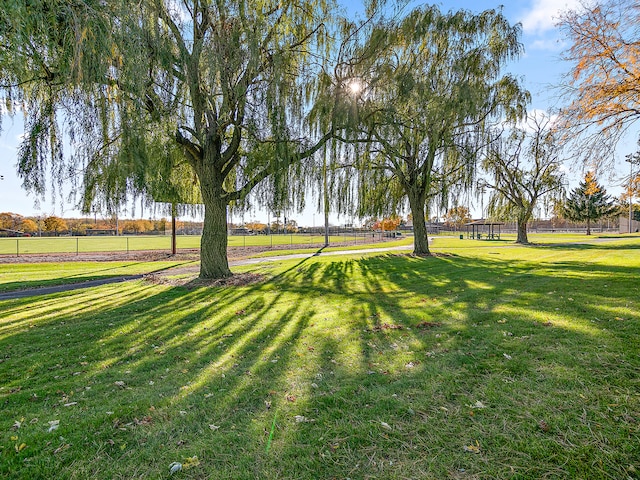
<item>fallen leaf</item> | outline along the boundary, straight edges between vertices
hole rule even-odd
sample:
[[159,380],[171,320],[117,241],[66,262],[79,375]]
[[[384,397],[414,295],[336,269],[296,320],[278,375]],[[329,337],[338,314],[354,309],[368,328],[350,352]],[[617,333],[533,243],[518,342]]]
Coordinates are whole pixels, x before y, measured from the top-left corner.
[[48,431],[49,432],[51,432],[59,428],[59,420],[55,420],[53,421],[49,421],[48,424],[50,425]]
[[550,429],[549,425],[543,420],[540,420],[538,424],[539,428],[544,432],[548,432]]
[[508,360],[512,360],[512,356],[509,355],[505,353],[503,353],[504,358],[506,358]]
[[192,456],[194,457],[188,457],[184,459],[184,463],[182,465],[183,469],[186,470],[196,466],[200,465],[200,462],[197,456]]
[[467,445],[463,446],[463,450],[466,452],[477,454],[479,454],[481,451],[480,447],[478,442],[476,440],[476,445]]
[[374,326],[373,328],[369,329],[365,329],[366,332],[379,332],[388,329],[402,330],[404,327],[401,325],[382,323],[384,324]]
[[153,423],[153,418],[150,416],[146,416],[139,420],[136,418],[134,418],[134,423],[137,425],[149,425]]
[[384,422],[380,422],[381,426],[386,429],[388,430],[392,430],[392,428],[388,423]]
[[481,401],[476,401],[473,405],[469,406],[472,408],[477,409],[482,409],[486,408],[486,404],[485,406]]
[[53,453],[55,455],[62,452],[63,451],[67,450],[71,445],[65,443],[58,447]]
[[115,385],[121,388],[125,388],[126,385],[124,381],[115,381],[114,384]]
[[209,428],[214,431],[219,429],[220,427],[220,426],[212,424],[209,424]]
[[20,452],[27,447],[26,443],[21,443],[20,445],[16,444],[15,447],[16,452]]
[[292,403],[296,401],[296,397],[293,395],[287,395],[286,398],[287,401],[292,402]]
[[172,462],[169,466],[170,470],[170,474],[172,474],[182,470],[182,464],[178,462]]
[[442,323],[440,322],[434,322],[424,321],[420,323],[415,327],[423,329],[437,327],[442,326]]
[[66,403],[62,406],[67,407],[77,405],[78,402],[68,402],[70,403]]
[[295,419],[296,423],[310,423],[315,422],[315,419],[310,419],[304,416],[300,415],[295,415]]

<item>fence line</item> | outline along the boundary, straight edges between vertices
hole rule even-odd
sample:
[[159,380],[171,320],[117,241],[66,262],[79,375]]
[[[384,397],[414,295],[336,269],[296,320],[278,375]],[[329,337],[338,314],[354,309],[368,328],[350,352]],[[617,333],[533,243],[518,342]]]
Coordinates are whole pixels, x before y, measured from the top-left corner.
[[[171,236],[144,235],[146,236],[113,236],[19,237],[10,237],[0,238],[0,256],[12,256],[58,254],[105,253],[125,253],[143,251],[171,250]],[[228,240],[229,247],[262,247],[273,248],[296,247],[319,246],[324,245],[325,236],[314,233],[283,233],[267,235],[229,235]],[[379,242],[387,239],[393,235],[388,233],[343,230],[330,232],[329,245],[353,245]],[[192,235],[178,235],[177,240],[177,248],[181,250],[200,249],[200,236]]]

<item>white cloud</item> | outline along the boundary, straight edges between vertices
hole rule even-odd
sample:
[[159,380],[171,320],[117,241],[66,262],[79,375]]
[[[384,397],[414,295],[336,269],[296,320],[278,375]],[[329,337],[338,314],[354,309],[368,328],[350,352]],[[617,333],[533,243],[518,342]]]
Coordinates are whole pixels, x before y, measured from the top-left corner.
[[578,10],[581,6],[581,0],[533,0],[533,4],[529,10],[525,12],[521,20],[524,32],[528,34],[543,34],[555,27],[561,13],[568,10]]
[[551,38],[549,39],[539,39],[534,41],[527,45],[527,49],[532,50],[554,51],[558,52],[564,50],[566,47],[566,42],[561,41],[557,38]]

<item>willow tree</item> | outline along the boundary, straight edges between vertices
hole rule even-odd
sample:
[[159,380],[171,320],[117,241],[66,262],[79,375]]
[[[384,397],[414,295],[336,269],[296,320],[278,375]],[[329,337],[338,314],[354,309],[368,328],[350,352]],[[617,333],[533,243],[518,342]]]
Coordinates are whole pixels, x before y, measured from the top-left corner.
[[529,96],[512,76],[501,74],[502,66],[522,53],[519,25],[511,26],[500,11],[490,10],[477,14],[466,11],[442,13],[435,5],[414,10],[399,22],[391,22],[380,26],[372,33],[370,43],[383,47],[375,62],[356,74],[363,87],[359,91],[359,110],[360,134],[357,142],[367,142],[358,161],[361,213],[378,213],[390,203],[408,199],[414,226],[414,254],[429,255],[425,217],[425,206],[438,195],[445,196],[456,186],[470,185],[479,151],[489,142],[490,130],[486,126],[493,120],[503,118],[517,119],[523,115]]
[[219,0],[141,0],[133,3],[123,0],[36,0],[29,2],[9,2],[0,13],[0,80],[9,108],[24,110],[25,135],[19,151],[19,172],[26,187],[42,194],[49,173],[58,183],[71,175],[85,207],[91,204],[97,191],[112,202],[134,193],[152,195],[148,179],[178,146],[182,160],[194,173],[205,209],[200,277],[215,278],[230,276],[226,253],[227,241],[226,209],[230,203],[240,201],[258,185],[270,179],[275,192],[285,189],[290,168],[315,152],[330,135],[330,131],[312,139],[304,130],[302,120],[312,96],[318,58],[329,49],[327,22],[331,19],[333,4],[324,0]]
[[533,216],[536,205],[547,197],[552,200],[562,192],[564,176],[561,171],[560,144],[557,131],[552,128],[552,118],[545,116],[528,117],[528,125],[512,129],[489,146],[482,163],[488,177],[480,182],[481,187],[485,186],[492,190],[489,202],[489,211],[491,215],[507,219],[514,219],[517,224],[517,236],[516,243],[528,244],[527,225]]

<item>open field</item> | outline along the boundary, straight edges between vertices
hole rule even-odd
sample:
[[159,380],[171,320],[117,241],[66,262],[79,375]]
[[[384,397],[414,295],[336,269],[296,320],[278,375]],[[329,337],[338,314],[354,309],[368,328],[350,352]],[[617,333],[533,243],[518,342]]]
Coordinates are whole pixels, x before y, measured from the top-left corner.
[[[139,236],[53,237],[38,237],[0,238],[0,255],[16,255],[62,253],[119,252],[124,252],[148,250],[171,250],[171,236],[140,235]],[[324,243],[324,236],[299,234],[284,235],[272,235],[228,236],[228,245],[232,247],[300,245],[320,245]],[[380,235],[354,236],[350,234],[344,235],[331,235],[329,243],[352,243],[360,245],[374,241],[380,241]],[[200,236],[193,236],[178,236],[176,241],[178,249],[200,249]]]
[[[137,235],[139,236],[67,237],[38,237],[0,238],[0,258],[7,256],[50,254],[62,253],[69,254],[81,254],[107,252],[120,253],[146,251],[171,251],[171,236]],[[228,236],[228,247],[273,247],[280,250],[289,245],[291,252],[300,252],[305,248],[316,247],[324,244],[324,236],[300,234],[284,235],[272,235]],[[358,249],[370,244],[394,241],[376,234],[357,235],[330,235],[329,240],[332,249],[340,249],[349,248]],[[530,240],[535,243],[556,243],[583,242],[595,238],[614,238],[618,235],[598,234],[588,237],[583,234],[573,234],[555,233],[553,234],[529,234]],[[200,249],[200,236],[177,236],[177,249]],[[446,239],[454,244],[459,241],[461,232],[430,237],[442,240]],[[466,246],[482,247],[487,245],[487,241],[465,240]],[[496,242],[512,242],[516,238],[514,234],[503,234],[502,239]],[[395,241],[403,243],[411,243],[411,234]]]
[[[236,284],[208,285],[197,282],[188,267],[144,280],[33,298],[0,302],[0,478],[168,478],[172,461],[183,465],[171,478],[226,479],[280,478],[293,479],[337,478],[504,479],[572,478],[607,479],[637,478],[640,467],[640,238],[522,247],[508,243],[436,238],[432,245],[437,257],[370,254],[314,258],[234,268]],[[19,265],[0,265],[0,285],[19,280]],[[98,266],[70,262],[68,275],[94,275]],[[114,267],[158,270],[156,264]],[[29,281],[38,281],[35,269]]]

